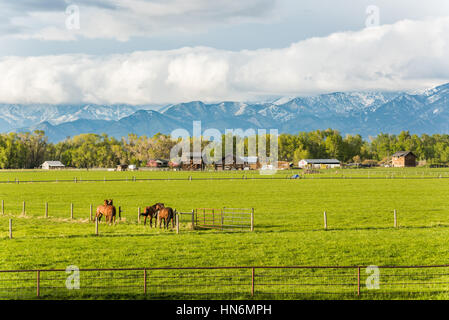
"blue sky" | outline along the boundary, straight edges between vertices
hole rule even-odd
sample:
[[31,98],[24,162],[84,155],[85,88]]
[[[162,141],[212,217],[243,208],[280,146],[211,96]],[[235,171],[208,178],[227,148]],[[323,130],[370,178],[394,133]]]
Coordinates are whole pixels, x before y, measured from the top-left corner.
[[[312,94],[332,91],[371,90],[403,90],[420,89],[449,81],[448,53],[449,2],[445,0],[429,0],[425,2],[414,0],[326,0],[304,1],[282,0],[157,0],[31,1],[14,1],[0,0],[0,73],[4,75],[0,81],[0,102],[15,103],[55,103],[78,102],[113,103],[166,103],[193,100],[211,101],[261,99],[266,96]],[[378,25],[368,24],[377,13],[372,11],[373,6],[378,11]]]

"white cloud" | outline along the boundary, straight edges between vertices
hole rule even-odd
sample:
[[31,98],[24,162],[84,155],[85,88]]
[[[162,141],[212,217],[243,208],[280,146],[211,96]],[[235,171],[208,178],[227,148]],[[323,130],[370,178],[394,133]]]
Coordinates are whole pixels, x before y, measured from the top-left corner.
[[405,90],[429,87],[449,80],[449,17],[420,21],[405,21],[354,32],[337,33],[321,38],[313,38],[295,43],[287,48],[232,52],[204,47],[186,48],[168,51],[146,51],[106,56],[70,55],[30,57],[0,57],[0,102],[11,103],[56,103],[75,102],[144,104],[201,100],[207,101],[256,99],[266,95],[291,95],[335,91],[366,90]]
[[[274,19],[277,0],[162,0],[116,0],[88,1],[82,0],[71,2],[45,2],[41,5],[22,4],[18,2],[4,3],[0,0],[0,9],[5,11],[0,15],[5,17],[0,23],[7,26],[2,28],[9,31],[2,36],[24,39],[59,40],[74,40],[80,37],[91,39],[117,39],[121,41],[127,41],[130,37],[162,35],[177,32],[206,32],[208,28],[212,26],[264,21]],[[74,17],[75,13],[79,18],[81,28],[67,29],[65,21]],[[69,4],[76,7],[76,11],[66,10]]]

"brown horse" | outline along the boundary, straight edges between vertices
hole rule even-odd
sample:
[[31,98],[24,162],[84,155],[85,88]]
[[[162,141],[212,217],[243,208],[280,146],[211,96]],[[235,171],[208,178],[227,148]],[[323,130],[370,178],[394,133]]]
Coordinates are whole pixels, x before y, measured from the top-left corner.
[[100,223],[101,218],[104,214],[106,222],[113,223],[115,223],[116,215],[116,209],[114,205],[113,207],[113,200],[111,199],[109,200],[104,200],[104,205],[100,206],[97,207],[96,216],[96,217]]
[[159,228],[161,228],[161,223],[163,218],[164,220],[164,229],[168,227],[171,219],[172,223],[172,227],[174,228],[174,223],[175,211],[170,207],[165,207],[164,204],[159,203],[157,204],[156,205],[156,210],[158,210]]
[[146,217],[144,219],[144,225],[146,225],[146,221],[149,216],[150,220],[150,225],[152,228],[152,222],[154,217],[155,219],[155,227],[157,227],[157,221],[158,209],[156,209],[157,205],[159,205],[164,206],[164,205],[160,203],[157,203],[152,206],[148,206],[146,207],[144,212],[139,215]]

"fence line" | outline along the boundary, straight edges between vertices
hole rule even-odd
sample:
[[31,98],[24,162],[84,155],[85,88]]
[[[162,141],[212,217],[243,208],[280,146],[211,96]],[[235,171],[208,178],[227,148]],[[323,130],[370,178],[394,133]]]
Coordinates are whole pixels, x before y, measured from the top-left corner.
[[[246,174],[241,177],[195,177],[189,176],[185,178],[138,178],[134,177],[121,179],[86,179],[80,180],[66,179],[44,180],[25,180],[21,181],[17,179],[13,181],[0,181],[0,184],[40,183],[64,183],[69,182],[73,183],[92,182],[123,182],[154,181],[207,181],[244,180],[298,180],[297,178],[293,178],[293,173],[280,177],[278,173],[277,176],[258,176],[256,175],[248,177]],[[300,180],[303,179],[342,180],[350,179],[359,180],[405,180],[409,179],[412,180],[435,179],[449,179],[449,176],[401,176],[397,175],[377,176],[328,176],[308,175],[300,175]]]
[[331,297],[360,298],[405,297],[416,296],[433,297],[440,296],[446,299],[449,293],[449,265],[386,266],[228,266],[206,267],[151,267],[129,268],[82,268],[77,270],[79,278],[79,288],[72,287],[75,273],[61,269],[0,270],[0,298],[23,298],[46,297],[50,298],[83,297],[98,297],[104,295],[145,295],[151,298],[184,298],[188,297],[217,299],[229,297],[234,298],[282,298],[287,297],[324,298]]

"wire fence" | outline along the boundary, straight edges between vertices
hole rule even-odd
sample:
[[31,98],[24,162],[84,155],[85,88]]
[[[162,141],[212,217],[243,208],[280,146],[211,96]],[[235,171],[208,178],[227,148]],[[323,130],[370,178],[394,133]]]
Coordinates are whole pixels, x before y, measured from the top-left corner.
[[396,299],[422,298],[429,299],[438,298],[447,299],[449,295],[449,265],[438,266],[381,266],[377,267],[347,266],[299,266],[283,267],[263,266],[211,267],[159,268],[86,269],[22,270],[0,270],[0,299],[22,299],[45,298],[57,299],[84,298],[136,298],[161,299],[338,299],[383,299],[387,298]]
[[[310,174],[300,171],[285,172],[281,170],[276,173],[271,175],[231,173],[225,175],[229,176],[215,176],[209,172],[200,173],[196,175],[192,175],[180,177],[164,177],[158,178],[154,177],[148,178],[132,176],[123,178],[99,178],[95,179],[89,178],[75,177],[70,179],[66,178],[56,179],[22,179],[17,178],[5,180],[0,180],[0,184],[46,183],[74,183],[113,182],[128,182],[161,181],[225,181],[229,180],[233,181],[244,180],[269,180],[273,181],[280,180],[313,179],[322,179],[326,180],[341,179],[379,179],[383,180],[396,179],[411,179],[415,180],[428,179],[449,179],[449,171],[442,172],[426,171],[410,173],[404,172],[373,171],[373,172],[353,171],[345,170],[340,168],[336,173],[329,169]],[[209,176],[199,176],[204,174]]]

